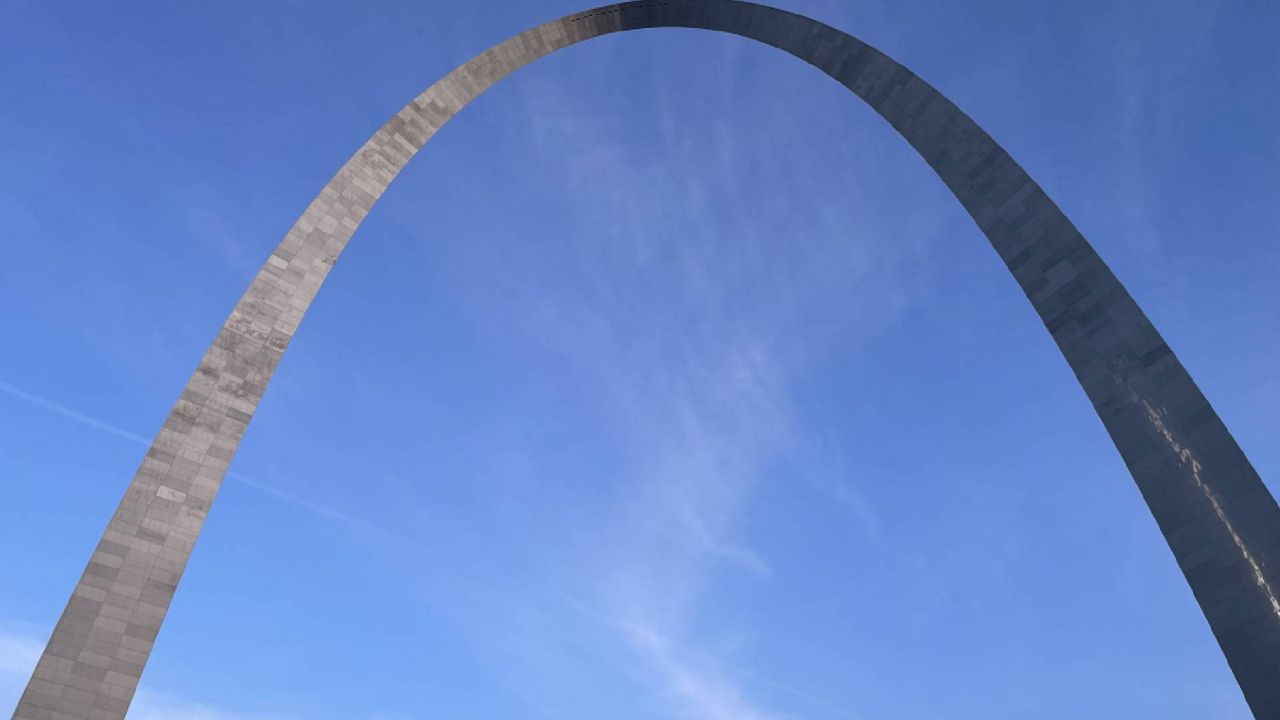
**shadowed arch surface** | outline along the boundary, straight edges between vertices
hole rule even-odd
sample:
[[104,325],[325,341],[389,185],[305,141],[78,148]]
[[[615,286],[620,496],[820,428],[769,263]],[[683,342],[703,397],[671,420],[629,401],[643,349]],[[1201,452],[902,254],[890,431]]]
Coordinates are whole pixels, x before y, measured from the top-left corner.
[[864,100],[915,148],[972,216],[1032,303],[1094,406],[1141,491],[1257,718],[1280,719],[1280,574],[1273,564],[1280,555],[1280,508],[1195,383],[1131,297],[1076,228],[1017,163],[963,112],[924,81],[879,51],[836,29],[798,15],[737,0],[648,0],[592,9],[538,26],[486,51],[444,77],[403,108],[350,159],[313,201],[262,267],[218,334],[156,437],[73,592],[13,716],[22,720],[108,720],[124,717],[190,553],[235,451],[277,365],[323,280],[358,226],[401,169],[446,121],[496,81],[538,58],[579,41],[620,31],[656,27],[700,28],[732,33],[779,48],[818,68]]

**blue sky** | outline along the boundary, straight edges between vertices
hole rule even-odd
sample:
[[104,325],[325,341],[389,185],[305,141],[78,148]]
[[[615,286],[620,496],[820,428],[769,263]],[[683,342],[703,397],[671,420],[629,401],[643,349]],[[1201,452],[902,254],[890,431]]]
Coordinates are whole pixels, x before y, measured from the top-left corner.
[[[748,719],[1245,718],[1249,715],[1193,599],[1106,434],[1035,315],[970,219],[908,146],[854,96],[798,61],[744,39],[668,29],[600,39],[544,59],[489,91],[436,136],[364,223],[308,315],[241,448],[159,638],[131,719],[206,720],[451,717]],[[97,536],[186,378],[259,264],[339,165],[400,106],[451,68],[509,35],[581,7],[570,1],[46,4],[19,0],[0,6],[0,228],[0,707],[12,706]],[[854,33],[908,65],[967,110],[1030,171],[1099,249],[1183,359],[1274,492],[1280,461],[1272,435],[1280,416],[1279,294],[1280,100],[1280,8],[1266,3],[1148,0],[1114,3],[780,0],[779,4]]]

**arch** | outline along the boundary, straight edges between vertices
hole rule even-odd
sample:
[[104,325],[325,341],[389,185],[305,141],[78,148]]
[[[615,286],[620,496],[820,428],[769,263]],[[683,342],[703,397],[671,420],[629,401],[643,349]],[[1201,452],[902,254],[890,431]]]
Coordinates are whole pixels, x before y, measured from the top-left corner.
[[22,720],[123,718],[200,530],[246,427],[301,319],[347,241],[400,170],[445,122],[492,84],[530,62],[565,46],[614,32],[657,27],[689,27],[732,33],[776,47],[820,69],[865,101],[915,148],[971,215],[1032,303],[1096,410],[1148,504],[1257,718],[1280,719],[1280,570],[1280,508],[1204,396],[1139,307],[1081,234],[1022,168],[970,118],[923,80],[876,49],[836,29],[796,14],[737,0],[640,0],[573,14],[526,31],[474,57],[420,94],[368,140],[316,197],[264,264],[207,351],[147,453],[76,586],[13,716]]

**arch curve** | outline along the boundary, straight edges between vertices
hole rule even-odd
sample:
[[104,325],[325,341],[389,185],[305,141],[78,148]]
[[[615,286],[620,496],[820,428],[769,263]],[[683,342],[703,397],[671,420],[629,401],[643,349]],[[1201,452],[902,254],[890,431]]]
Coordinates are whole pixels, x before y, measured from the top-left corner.
[[622,31],[659,27],[699,28],[736,34],[778,48],[818,68],[865,101],[914,147],[974,219],[1031,302],[1092,403],[1149,506],[1256,717],[1280,720],[1280,508],[1205,397],[1124,287],[1053,201],[987,133],[930,85],[878,50],[839,30],[799,15],[739,0],[642,0],[588,10],[540,25],[487,50],[442,78],[398,112],[360,148],[316,197],[261,268],[210,346],[151,446],[82,575],[14,713],[15,720],[123,718],[203,523],[243,434],[288,344],[330,269],[365,216],[406,163],[454,114],[498,80],[546,54],[591,38]]

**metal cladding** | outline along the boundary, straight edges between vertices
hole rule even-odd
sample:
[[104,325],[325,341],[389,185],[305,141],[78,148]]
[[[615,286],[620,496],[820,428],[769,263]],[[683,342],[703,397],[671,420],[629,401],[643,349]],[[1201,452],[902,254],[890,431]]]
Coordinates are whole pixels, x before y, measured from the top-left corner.
[[517,35],[457,68],[404,107],[347,162],[305,211],[262,267],[209,348],[138,469],[72,594],[13,716],[20,720],[123,719],[187,561],[238,444],[303,315],[352,234],[397,174],[432,135],[460,109],[499,79],[549,53],[584,40],[621,31],[658,27],[690,27],[733,33],[779,48],[818,68],[864,100],[914,147],[968,211],[1030,300],[1100,416],[1163,533],[1256,717],[1280,720],[1280,509],[1227,429],[1155,328],[1096,252],[1049,197],[991,137],[930,85],[882,53],[845,33],[799,15],[736,0],[642,0],[569,15]]

